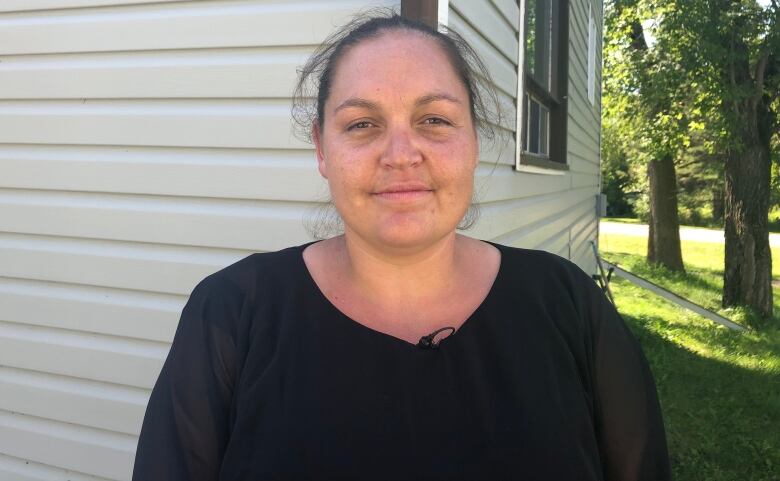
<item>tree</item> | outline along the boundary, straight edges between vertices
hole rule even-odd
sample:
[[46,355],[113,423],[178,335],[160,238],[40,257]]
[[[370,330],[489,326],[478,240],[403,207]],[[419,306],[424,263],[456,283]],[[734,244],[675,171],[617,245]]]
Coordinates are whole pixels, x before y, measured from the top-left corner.
[[[634,153],[646,163],[649,186],[649,231],[647,257],[649,262],[661,264],[672,270],[684,271],[680,246],[677,189],[675,160],[686,141],[689,120],[685,113],[685,91],[678,88],[684,76],[677,52],[669,46],[673,43],[660,22],[654,30],[657,44],[651,49],[646,40],[643,20],[652,18],[648,12],[651,6],[646,0],[616,0],[607,3],[605,10],[606,36],[605,69],[609,77],[605,77],[605,91],[604,95],[605,117],[619,118],[624,139],[635,144]],[[656,20],[662,18],[662,12],[654,12]]]
[[725,255],[724,284],[722,302],[724,307],[742,304],[751,306],[762,318],[772,317],[771,258],[768,234],[768,218],[770,197],[772,137],[778,134],[778,115],[773,108],[780,94],[780,5],[774,0],[763,8],[754,0],[687,0],[678,2],[679,9],[672,19],[673,28],[680,32],[679,41],[685,52],[693,76],[717,101],[711,111],[710,121],[720,133],[717,143],[725,158],[724,173],[724,209]]

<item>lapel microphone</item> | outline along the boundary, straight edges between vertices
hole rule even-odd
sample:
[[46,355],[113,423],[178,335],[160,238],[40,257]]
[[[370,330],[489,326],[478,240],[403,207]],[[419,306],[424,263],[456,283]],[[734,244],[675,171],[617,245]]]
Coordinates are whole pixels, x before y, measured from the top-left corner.
[[441,341],[437,342],[434,342],[434,339],[437,334],[445,330],[452,330],[452,333],[450,335],[454,334],[456,328],[452,327],[443,327],[425,336],[421,337],[417,345],[420,349],[431,350],[438,349]]

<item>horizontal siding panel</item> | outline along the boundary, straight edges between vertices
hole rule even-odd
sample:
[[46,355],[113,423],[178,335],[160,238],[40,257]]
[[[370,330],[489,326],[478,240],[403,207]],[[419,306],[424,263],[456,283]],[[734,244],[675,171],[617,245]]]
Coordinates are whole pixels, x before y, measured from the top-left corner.
[[[170,296],[154,293],[146,293],[88,286],[62,284],[23,279],[0,278],[0,302],[2,319],[27,324],[164,342],[170,342],[173,337],[181,311],[186,301],[186,296]],[[68,258],[64,255],[52,256],[51,263],[55,275],[49,274],[40,277],[60,277],[78,280],[90,280],[80,278],[79,274],[65,271]],[[154,281],[156,272],[149,272],[145,279],[150,283]],[[37,274],[37,266],[33,266],[31,272],[22,274],[32,277]],[[81,270],[93,268],[88,265],[82,265]],[[118,277],[123,274],[120,270],[114,275]],[[187,288],[179,287],[183,292]]]
[[582,126],[581,120],[588,121],[584,119],[580,118],[572,118],[568,125],[570,129],[569,138],[574,139],[587,150],[581,153],[591,156],[591,162],[598,162],[599,154],[598,135],[598,129],[592,130]]
[[[487,140],[480,136],[479,157],[482,166],[488,166],[492,169],[495,166],[501,169],[505,169],[510,166],[513,167],[515,163],[514,155],[515,147],[515,142],[513,133],[502,129],[494,129],[496,136],[494,140]],[[503,163],[503,167],[498,165]]]
[[[588,243],[589,239],[588,235],[597,225],[596,207],[595,194],[594,198],[590,205],[591,209],[587,209],[582,216],[573,223],[570,229],[572,247],[577,247],[584,243]],[[583,204],[589,204],[586,200]]]
[[0,6],[0,12],[11,12],[76,8],[125,5],[157,3],[162,3],[164,2],[171,3],[184,0],[35,0],[34,2],[30,0],[4,0]]
[[252,251],[277,250],[299,242],[307,237],[302,220],[312,206],[306,204],[218,199],[203,199],[105,194],[93,194],[47,191],[30,191],[6,189],[0,191],[0,232],[76,237],[209,247],[231,248]]
[[449,15],[449,25],[453,30],[462,35],[465,40],[471,45],[480,57],[489,71],[496,86],[512,98],[516,98],[517,92],[517,74],[515,65],[502,55],[479,34],[470,27],[460,16],[456,11],[450,10]]
[[491,202],[532,197],[539,195],[567,191],[570,187],[570,181],[567,175],[546,175],[515,171],[512,166],[497,166],[487,163],[481,163],[477,170],[475,184],[476,191],[481,194],[478,199],[483,202]]
[[584,187],[592,187],[594,191],[598,191],[599,177],[598,175],[595,175],[578,172],[571,172],[570,170],[571,186],[575,188]]
[[0,367],[0,410],[13,412],[137,436],[139,433],[150,391],[109,384],[99,383],[84,380],[4,367]]
[[[72,296],[80,294],[79,300],[87,302],[90,307],[96,308],[95,299],[86,295],[102,295],[103,304],[114,302],[124,303],[124,316],[132,312],[147,315],[162,310],[169,311],[175,308],[183,295],[187,295],[200,279],[250,254],[248,251],[226,251],[214,249],[162,246],[149,244],[8,234],[0,233],[0,276],[9,278],[32,279],[62,283],[80,284],[80,291],[74,287],[71,291],[52,288],[40,290],[40,286],[26,286],[39,296],[60,294],[65,302],[77,301]],[[115,290],[97,291],[87,286],[103,286]],[[19,284],[17,292],[25,293]],[[126,289],[135,291],[116,291]]]
[[590,243],[591,240],[595,240],[595,232],[597,225],[597,219],[595,213],[595,202],[593,202],[593,211],[585,213],[571,228],[571,236],[572,252],[581,251],[583,246],[587,249],[585,252],[589,252],[592,257],[592,247]]
[[223,100],[83,100],[33,101],[0,101],[0,143],[131,145],[194,147],[293,148],[306,148],[307,144],[295,138],[290,131],[290,106],[288,102]]
[[[568,104],[569,110],[569,117],[578,122],[580,126],[585,126],[586,130],[598,132],[600,124],[600,118],[598,109],[593,105],[587,97],[586,82],[584,79],[581,83],[575,83],[571,82],[569,86],[569,95],[570,100]],[[595,135],[589,134],[595,138]]]
[[576,189],[563,192],[558,192],[508,201],[484,204],[480,204],[481,214],[480,220],[475,229],[477,237],[485,239],[493,239],[501,243],[508,233],[522,229],[531,229],[535,222],[546,219],[555,213],[564,211],[579,204],[585,193]]
[[593,252],[593,249],[590,243],[591,240],[595,240],[596,236],[596,226],[594,221],[592,226],[583,237],[583,241],[578,243],[572,243],[572,261],[576,262],[584,271],[590,274],[600,274]]
[[319,194],[325,197],[327,184],[318,173],[314,150],[194,149],[140,147],[37,145],[4,145],[0,151],[0,187],[24,189],[36,189],[204,197],[298,201],[312,200]]
[[[577,121],[581,126],[585,126],[586,130],[591,132],[590,136],[597,139],[597,133],[601,125],[599,104],[593,105],[587,97],[586,84],[586,80],[579,84],[570,83],[569,88],[570,101],[569,104],[569,117]],[[598,89],[596,99],[599,99]]]
[[570,152],[569,155],[569,160],[570,172],[574,172],[586,175],[590,175],[596,178],[599,176],[600,169],[600,165],[596,162],[584,159],[582,157]]
[[561,203],[557,208],[548,210],[543,217],[506,234],[500,238],[500,242],[506,242],[512,245],[521,245],[533,248],[542,248],[548,240],[564,232],[568,243],[569,229],[581,216],[588,212],[592,208],[579,202],[565,204]]
[[491,2],[498,10],[510,26],[512,26],[514,31],[517,31],[520,19],[520,11],[516,0],[491,0]]
[[582,144],[574,137],[569,137],[568,156],[568,162],[571,171],[573,171],[596,176],[600,175],[599,155],[590,155],[584,148]]
[[570,247],[568,242],[567,233],[558,233],[552,238],[545,240],[539,245],[532,247],[535,249],[543,250],[559,256],[565,259],[568,259],[570,255]]
[[22,369],[51,373],[97,381],[102,381],[149,389],[153,387],[154,381],[161,368],[170,346],[165,343],[138,340],[41,327],[0,321],[0,365]]
[[54,55],[12,56],[4,58],[0,66],[0,85],[3,85],[2,97],[6,99],[159,98],[289,98],[296,81],[296,68],[304,63],[311,48],[248,48],[244,49],[214,49],[187,51],[121,52]]
[[0,454],[0,479],[6,481],[95,481],[108,479],[104,478],[86,475],[34,462],[27,459],[22,459]]
[[575,155],[570,155],[570,172],[577,173],[581,175],[590,176],[595,180],[593,185],[583,185],[580,187],[585,189],[590,188],[594,195],[599,191],[599,189],[595,182],[598,179],[600,168],[599,164],[595,164],[589,161],[580,159]]
[[64,469],[119,480],[130,480],[137,437],[115,433],[23,415],[0,411],[0,451],[9,456],[29,459],[39,463],[60,467]]
[[517,65],[518,40],[517,29],[517,24],[510,26],[496,8],[488,1],[460,0],[450,0],[450,11],[456,10],[460,17],[466,19],[480,35],[493,45],[502,55],[514,65]]
[[[182,3],[158,4],[129,7],[63,10],[52,12],[34,12],[0,15],[0,55],[78,52],[176,49],[231,47],[310,45],[319,44],[332,30],[335,24],[347,21],[356,10],[367,5],[365,1],[262,2],[246,1],[198,1]],[[397,2],[371,2],[394,6]],[[307,28],[295,28],[303,25]]]

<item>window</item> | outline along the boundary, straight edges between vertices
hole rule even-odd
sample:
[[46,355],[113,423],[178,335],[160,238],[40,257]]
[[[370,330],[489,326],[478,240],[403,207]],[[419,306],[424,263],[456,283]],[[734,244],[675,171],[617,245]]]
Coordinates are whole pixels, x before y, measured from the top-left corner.
[[549,169],[562,170],[568,169],[566,162],[566,140],[568,65],[568,0],[520,0],[521,18],[519,64],[523,73],[519,76],[518,97],[521,101],[518,116],[517,166],[527,165]]
[[596,66],[596,26],[593,14],[593,9],[591,3],[589,10],[588,44],[587,86],[588,98],[592,106],[595,106],[595,88]]

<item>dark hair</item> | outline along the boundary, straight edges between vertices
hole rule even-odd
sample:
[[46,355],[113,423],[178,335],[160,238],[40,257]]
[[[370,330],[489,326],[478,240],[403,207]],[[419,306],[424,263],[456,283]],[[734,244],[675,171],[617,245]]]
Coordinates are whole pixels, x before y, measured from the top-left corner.
[[[295,125],[296,136],[308,142],[312,141],[312,130],[315,121],[321,129],[325,119],[324,106],[330,94],[333,76],[340,60],[348,50],[362,42],[392,31],[407,31],[419,33],[435,40],[444,51],[456,74],[468,91],[470,114],[481,139],[491,142],[496,140],[496,131],[502,120],[501,107],[489,71],[472,47],[456,32],[442,25],[438,30],[421,22],[403,17],[391,9],[374,9],[356,16],[348,23],[327,37],[298,72],[298,80],[293,93],[292,115]],[[307,227],[314,238],[326,238],[329,232],[338,229],[342,226],[340,217],[332,211],[330,202],[324,202],[307,222]],[[458,228],[464,230],[473,226],[479,216],[477,205],[473,202]]]
[[488,70],[472,47],[455,31],[442,26],[441,32],[419,21],[408,19],[391,10],[380,9],[361,14],[329,36],[311,56],[307,62],[298,72],[299,76],[293,95],[293,106],[292,113],[298,136],[311,143],[312,128],[315,121],[321,128],[324,121],[324,105],[330,94],[333,76],[340,60],[349,49],[366,40],[374,38],[391,31],[404,30],[421,33],[435,40],[444,51],[457,75],[468,91],[470,112],[475,125],[484,140],[495,140],[494,125],[500,125],[501,119],[500,105]]

